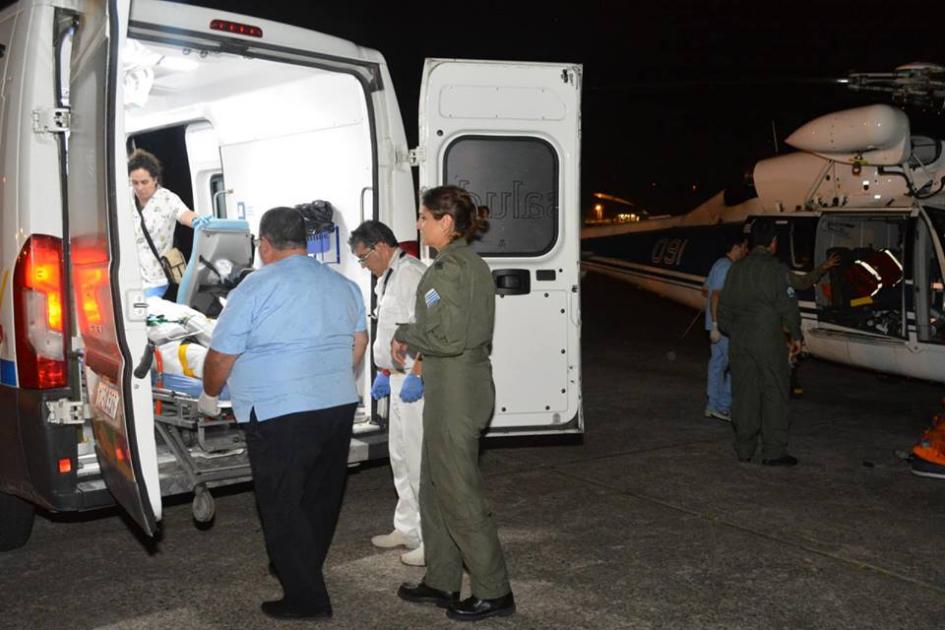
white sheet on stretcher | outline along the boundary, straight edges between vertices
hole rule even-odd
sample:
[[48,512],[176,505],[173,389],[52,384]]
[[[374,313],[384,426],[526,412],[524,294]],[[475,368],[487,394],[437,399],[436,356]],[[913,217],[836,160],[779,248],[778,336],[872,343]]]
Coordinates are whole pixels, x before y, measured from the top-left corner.
[[154,297],[147,298],[149,316],[163,316],[167,322],[152,326],[148,326],[148,338],[159,347],[171,340],[192,336],[203,346],[209,347],[215,322],[196,310],[184,305]]
[[[151,296],[148,300],[148,316],[163,316],[167,322],[148,327],[148,337],[155,345],[155,359],[153,366],[155,384],[192,397],[199,397],[202,387],[203,367],[215,322],[198,311],[186,306]],[[229,399],[228,391],[224,391],[221,399]],[[196,343],[189,340],[196,339]]]

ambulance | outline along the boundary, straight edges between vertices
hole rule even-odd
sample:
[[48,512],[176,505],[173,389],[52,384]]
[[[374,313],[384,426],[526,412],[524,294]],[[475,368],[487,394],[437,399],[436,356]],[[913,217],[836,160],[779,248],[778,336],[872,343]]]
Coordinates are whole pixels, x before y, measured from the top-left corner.
[[[127,173],[128,152],[163,137],[161,161],[187,170],[186,190],[196,213],[214,215],[210,231],[195,236],[187,270],[205,269],[203,255],[218,246],[245,253],[264,211],[324,199],[334,208],[333,227],[314,256],[360,285],[368,311],[375,309],[372,279],[345,245],[351,230],[367,218],[384,221],[402,241],[416,241],[417,194],[412,169],[418,167],[420,189],[448,183],[465,187],[490,209],[491,231],[474,246],[494,271],[497,307],[493,354],[497,395],[490,435],[581,433],[579,234],[580,105],[582,69],[578,64],[427,59],[422,73],[418,147],[409,147],[387,63],[381,53],[329,35],[244,15],[156,0],[21,0],[0,12],[0,491],[0,550],[21,547],[29,538],[36,509],[53,512],[92,510],[118,503],[149,537],[159,531],[163,496],[192,493],[197,521],[213,518],[212,487],[250,479],[242,436],[232,423],[196,417],[192,397],[157,379],[149,328],[155,320],[143,295],[133,224],[137,217]],[[357,377],[361,398],[349,460],[352,464],[387,455],[382,407],[371,400],[372,364],[368,360]]]

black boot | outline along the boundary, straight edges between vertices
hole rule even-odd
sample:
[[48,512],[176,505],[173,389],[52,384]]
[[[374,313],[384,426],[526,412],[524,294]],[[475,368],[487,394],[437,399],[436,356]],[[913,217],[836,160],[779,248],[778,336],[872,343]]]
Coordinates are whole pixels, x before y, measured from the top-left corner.
[[763,459],[762,464],[766,466],[784,466],[789,467],[797,465],[798,461],[796,457],[786,454],[780,457],[771,459]]
[[402,599],[413,603],[426,604],[433,604],[441,608],[446,608],[459,601],[459,592],[452,592],[442,591],[431,587],[422,582],[417,584],[407,583],[402,584],[398,590],[398,596]]
[[513,594],[510,592],[504,596],[493,599],[482,599],[472,596],[460,602],[450,605],[446,614],[451,619],[459,621],[474,621],[495,616],[508,616],[513,614],[516,609]]
[[283,599],[282,600],[266,601],[261,604],[261,609],[263,613],[272,618],[277,619],[330,619],[332,616],[332,609],[330,605],[322,606],[304,605],[292,604]]

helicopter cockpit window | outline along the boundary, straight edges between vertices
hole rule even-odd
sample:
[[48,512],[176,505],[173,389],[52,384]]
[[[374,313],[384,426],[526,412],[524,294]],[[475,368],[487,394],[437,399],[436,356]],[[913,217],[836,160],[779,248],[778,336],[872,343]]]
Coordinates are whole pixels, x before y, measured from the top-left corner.
[[904,338],[906,334],[904,317],[904,279],[903,254],[908,225],[907,216],[901,215],[863,217],[844,215],[823,217],[818,227],[817,249],[820,260],[836,253],[841,263],[819,282],[816,296],[819,321],[881,335]]

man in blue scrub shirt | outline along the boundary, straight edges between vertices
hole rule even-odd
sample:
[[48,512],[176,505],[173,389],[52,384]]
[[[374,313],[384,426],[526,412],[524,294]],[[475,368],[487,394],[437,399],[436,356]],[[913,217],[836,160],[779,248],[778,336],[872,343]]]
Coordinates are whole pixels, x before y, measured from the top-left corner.
[[707,404],[704,416],[730,422],[732,401],[731,376],[729,370],[729,338],[719,331],[717,320],[717,310],[719,297],[729,270],[733,263],[743,258],[747,252],[746,237],[742,232],[729,237],[726,242],[726,254],[714,263],[706,279],[704,286],[706,291],[705,328],[709,333],[711,343],[707,383]]
[[365,309],[358,286],[306,254],[305,221],[296,209],[280,207],[265,212],[260,223],[259,253],[264,266],[253,273],[229,294],[227,304],[217,323],[204,366],[204,388],[199,409],[210,416],[218,412],[215,396],[228,384],[236,420],[244,427],[267,550],[284,590],[284,599],[261,603],[262,612],[273,618],[331,618],[331,605],[321,569],[333,535],[343,493],[354,413],[359,399],[353,369],[360,361],[367,343]]

